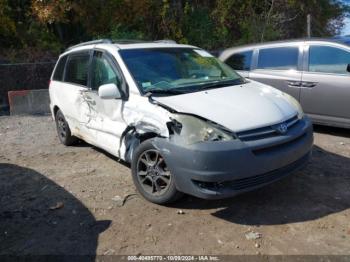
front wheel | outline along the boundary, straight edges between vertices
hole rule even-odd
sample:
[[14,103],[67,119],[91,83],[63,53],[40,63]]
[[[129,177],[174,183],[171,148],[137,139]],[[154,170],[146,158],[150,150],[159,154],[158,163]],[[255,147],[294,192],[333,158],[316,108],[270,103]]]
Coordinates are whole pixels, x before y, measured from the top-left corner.
[[143,197],[151,202],[158,204],[165,204],[173,202],[179,199],[183,195],[176,188],[174,178],[168,168],[164,158],[159,151],[152,144],[152,140],[147,140],[142,142],[133,155],[132,164],[132,174],[134,183],[137,189]]

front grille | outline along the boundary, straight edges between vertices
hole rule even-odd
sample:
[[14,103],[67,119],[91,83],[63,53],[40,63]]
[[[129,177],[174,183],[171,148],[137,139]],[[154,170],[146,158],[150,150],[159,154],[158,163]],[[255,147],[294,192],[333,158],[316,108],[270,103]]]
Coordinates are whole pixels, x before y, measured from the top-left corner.
[[296,115],[283,122],[276,125],[273,125],[269,126],[246,131],[238,132],[236,134],[239,139],[243,141],[251,141],[261,139],[263,139],[279,135],[281,134],[277,131],[276,126],[277,126],[284,123],[287,126],[288,130],[294,126],[299,120],[297,115]]
[[288,148],[292,147],[296,143],[298,142],[305,137],[306,137],[306,133],[304,133],[299,136],[298,136],[293,139],[283,143],[275,145],[257,149],[252,150],[253,154],[257,156],[265,154],[272,153],[277,150],[288,150]]

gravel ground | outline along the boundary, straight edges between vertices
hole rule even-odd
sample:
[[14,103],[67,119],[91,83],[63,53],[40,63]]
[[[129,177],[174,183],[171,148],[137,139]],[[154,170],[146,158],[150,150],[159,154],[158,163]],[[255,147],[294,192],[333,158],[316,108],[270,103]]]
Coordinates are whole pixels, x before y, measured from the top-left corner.
[[267,187],[229,199],[217,201],[207,201],[187,196],[175,204],[166,207],[148,203],[136,193],[131,177],[129,167],[108,154],[84,143],[71,147],[65,147],[59,143],[51,117],[0,117],[0,254],[187,254],[301,254],[350,254],[350,131],[341,129],[316,127],[313,160],[305,170]]

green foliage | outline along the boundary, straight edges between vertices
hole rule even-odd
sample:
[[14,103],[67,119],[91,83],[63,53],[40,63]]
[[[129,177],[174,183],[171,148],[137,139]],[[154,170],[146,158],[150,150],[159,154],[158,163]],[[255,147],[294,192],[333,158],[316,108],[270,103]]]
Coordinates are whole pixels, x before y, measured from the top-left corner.
[[96,38],[108,38],[114,40],[122,39],[127,40],[135,39],[136,40],[145,40],[145,35],[143,32],[130,29],[120,24],[111,29],[111,31],[107,34]]
[[81,41],[90,40],[94,38],[107,37],[114,39],[173,39],[181,43],[187,43],[200,46],[207,49],[220,49],[231,46],[255,42],[302,37],[306,36],[306,14],[312,14],[312,36],[331,36],[339,33],[343,25],[343,18],[350,13],[349,7],[344,5],[340,0],[175,0],[28,0],[0,0],[0,47],[16,49],[33,48],[50,51],[57,53],[63,48]]
[[0,0],[0,46],[8,46],[12,44],[15,40],[16,38],[16,22],[11,16],[13,12],[13,11],[7,0]]
[[[59,53],[62,48],[62,44],[59,41],[55,34],[53,34],[47,27],[43,27],[38,23],[34,23],[33,21],[28,28],[27,33],[28,39],[26,39],[25,44],[26,46],[35,47],[42,50],[50,50],[55,53]],[[35,36],[35,38],[32,37]]]
[[0,0],[0,34],[1,38],[0,42],[1,46],[6,45],[7,45],[12,41],[14,37],[13,37],[16,32],[16,28],[15,21],[10,17],[11,9],[6,0]]
[[203,7],[191,8],[187,1],[185,9],[183,23],[183,38],[182,42],[200,46],[204,48],[211,49],[215,46],[215,28],[214,21],[210,15],[210,11],[207,7]]

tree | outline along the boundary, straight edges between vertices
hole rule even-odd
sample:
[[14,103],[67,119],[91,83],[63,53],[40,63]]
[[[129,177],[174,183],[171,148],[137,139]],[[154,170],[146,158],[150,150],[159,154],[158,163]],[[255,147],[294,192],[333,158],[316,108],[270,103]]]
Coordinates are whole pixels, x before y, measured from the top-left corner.
[[10,13],[11,15],[11,8],[8,3],[7,0],[0,0],[0,46],[7,46],[12,42],[14,37],[13,37],[16,33],[16,28],[15,21],[11,18]]
[[230,46],[254,42],[303,37],[306,35],[306,14],[312,14],[312,30],[313,36],[331,36],[339,33],[343,25],[343,17],[349,13],[349,8],[339,0],[190,0],[41,0],[0,0],[0,45],[4,48],[22,49],[28,47],[57,52],[64,47],[83,41],[103,37],[120,38],[173,39],[179,42],[193,44],[209,49],[224,48]]

